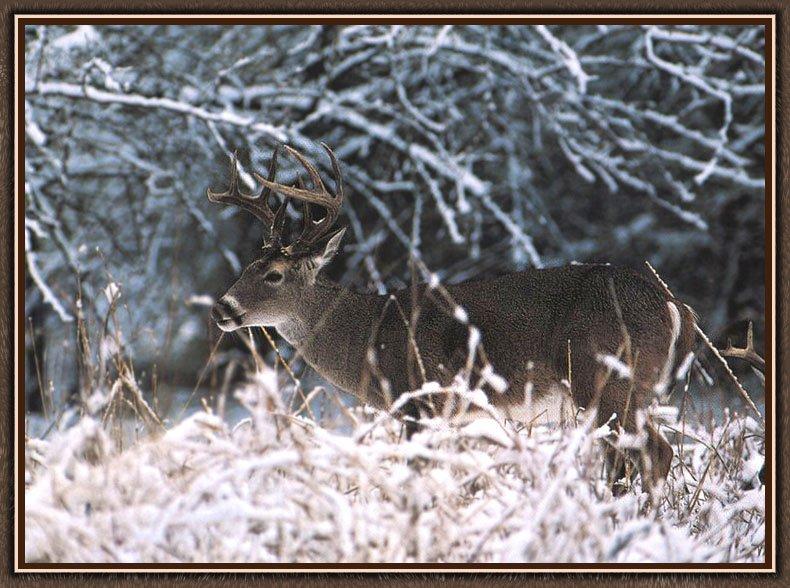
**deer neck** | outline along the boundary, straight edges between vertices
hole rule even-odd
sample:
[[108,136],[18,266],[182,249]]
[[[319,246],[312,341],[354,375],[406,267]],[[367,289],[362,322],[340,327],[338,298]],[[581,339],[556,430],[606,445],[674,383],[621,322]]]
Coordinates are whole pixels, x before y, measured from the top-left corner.
[[277,330],[320,375],[342,390],[356,395],[364,400],[367,394],[362,382],[366,380],[363,375],[366,364],[366,351],[371,327],[374,323],[380,303],[378,295],[356,292],[333,283],[320,280],[306,292],[297,311],[293,316],[277,325]]

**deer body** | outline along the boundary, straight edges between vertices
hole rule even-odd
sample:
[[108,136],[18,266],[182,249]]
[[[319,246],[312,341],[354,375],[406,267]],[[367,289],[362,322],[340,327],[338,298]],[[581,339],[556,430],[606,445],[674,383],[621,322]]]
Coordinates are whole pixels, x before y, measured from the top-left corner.
[[[296,152],[288,150],[303,163],[317,188],[311,192],[274,183],[274,164],[268,180],[256,175],[267,191],[259,198],[229,192],[219,195],[209,192],[210,199],[240,204],[272,225],[272,234],[260,259],[249,266],[213,309],[214,318],[224,330],[253,325],[274,327],[323,378],[366,403],[387,410],[401,394],[417,389],[427,380],[446,385],[463,369],[480,378],[490,402],[512,417],[527,421],[548,408],[556,419],[572,413],[573,407],[596,408],[599,422],[609,421],[613,414],[625,431],[638,432],[638,414],[650,403],[657,389],[672,381],[676,367],[694,346],[694,319],[690,310],[652,278],[627,269],[604,265],[576,265],[547,269],[534,269],[489,279],[446,286],[445,292],[452,304],[433,287],[424,283],[387,295],[353,291],[320,278],[318,272],[337,252],[343,231],[334,234],[323,247],[316,245],[336,217],[342,193],[337,162],[328,147],[338,186],[337,198],[325,190],[316,170]],[[314,224],[308,203],[305,207],[306,227],[316,238],[283,248],[279,242],[278,226],[289,197],[328,208],[326,218]],[[666,477],[673,452],[669,445],[649,423],[644,451],[632,456],[642,471],[646,486]],[[452,415],[461,409],[450,395],[439,394],[407,403],[403,412],[413,418],[422,413]],[[275,213],[252,206],[267,206],[268,189],[286,194],[285,204]],[[486,365],[509,384],[504,391],[484,383]],[[620,358],[630,369],[629,378],[614,372],[604,356]],[[469,366],[470,334],[478,332],[482,351]],[[623,463],[610,451],[612,478],[621,478]],[[236,181],[232,170],[231,188]]]
[[[649,396],[667,370],[666,363],[679,361],[691,350],[693,326],[691,314],[646,277],[625,268],[595,265],[577,265],[566,267],[525,271],[489,280],[474,281],[448,286],[447,291],[468,316],[468,322],[480,331],[484,349],[495,372],[507,380],[509,388],[501,394],[490,389],[492,404],[517,413],[527,401],[525,390],[530,386],[534,405],[545,406],[544,398],[564,388],[576,406],[589,406],[607,371],[599,355],[621,356],[622,332],[610,289],[611,283],[621,309],[622,321],[642,359],[635,364],[634,376],[641,385],[630,394]],[[320,279],[303,298],[292,317],[272,325],[324,379],[369,404],[386,410],[399,394],[418,388],[423,382],[413,351],[418,350],[427,380],[447,385],[464,366],[468,352],[468,329],[425,284],[386,295],[358,293]],[[673,327],[674,314],[681,317],[680,329]],[[375,352],[375,365],[370,365],[368,350]],[[390,392],[382,389],[381,381],[389,382]],[[416,311],[416,321],[403,320]],[[634,397],[635,408],[645,404]],[[605,399],[607,405],[619,404]]]

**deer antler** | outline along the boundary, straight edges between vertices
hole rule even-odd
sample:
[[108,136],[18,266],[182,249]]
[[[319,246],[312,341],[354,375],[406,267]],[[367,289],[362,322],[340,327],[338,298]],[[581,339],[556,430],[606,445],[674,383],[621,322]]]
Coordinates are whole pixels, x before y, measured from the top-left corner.
[[765,360],[754,350],[753,333],[753,325],[751,320],[748,325],[746,345],[744,348],[733,347],[729,338],[726,349],[720,350],[721,356],[736,358],[745,360],[756,369],[763,373],[765,372]]
[[[303,202],[303,229],[300,235],[288,248],[288,252],[292,253],[300,248],[306,248],[313,244],[326,234],[331,228],[338,216],[344,197],[343,185],[338,162],[332,150],[325,144],[320,143],[330,157],[336,189],[336,194],[330,193],[324,185],[316,168],[299,152],[285,145],[286,151],[299,161],[310,177],[314,186],[312,190],[305,189],[300,178],[296,187],[288,186],[274,182],[272,178],[266,179],[255,173],[256,178],[266,189]],[[310,206],[314,204],[325,209],[325,216],[318,221],[313,221]]]
[[[215,192],[208,188],[207,195],[210,202],[236,205],[252,214],[266,225],[270,229],[269,243],[279,244],[285,217],[285,212],[288,202],[288,198],[279,206],[276,212],[271,209],[269,201],[272,191],[267,185],[257,194],[250,194],[240,191],[237,164],[235,152],[230,158],[229,188],[224,192]],[[277,156],[279,151],[275,148],[268,170],[268,181],[271,185],[276,178]],[[261,179],[258,174],[254,174],[256,178]]]
[[[297,239],[283,251],[291,254],[300,249],[307,249],[329,231],[337,218],[344,198],[343,184],[338,162],[332,150],[325,144],[320,143],[330,157],[337,194],[330,193],[324,185],[316,168],[301,154],[292,148],[285,146],[286,151],[297,159],[305,169],[310,177],[314,186],[312,190],[305,189],[300,177],[297,181],[297,187],[276,183],[277,150],[275,150],[270,163],[267,179],[253,171],[254,178],[264,186],[259,194],[248,194],[240,191],[239,186],[237,164],[235,154],[230,157],[230,177],[228,190],[220,193],[214,192],[209,188],[207,192],[208,199],[212,202],[237,205],[255,216],[270,228],[270,235],[267,244],[281,248],[281,235],[284,224],[286,208],[291,198],[301,201],[303,205],[303,230]],[[269,199],[273,191],[279,193],[286,197],[275,213],[269,205]],[[316,205],[325,209],[325,216],[318,221],[313,221],[310,205]]]

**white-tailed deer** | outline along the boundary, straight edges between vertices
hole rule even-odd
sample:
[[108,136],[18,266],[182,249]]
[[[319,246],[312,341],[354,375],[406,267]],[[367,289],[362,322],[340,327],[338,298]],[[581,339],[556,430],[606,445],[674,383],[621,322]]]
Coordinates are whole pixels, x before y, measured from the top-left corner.
[[[484,353],[478,353],[474,370],[492,369],[508,382],[506,391],[485,388],[490,402],[515,419],[527,422],[542,413],[561,419],[565,407],[596,408],[599,422],[609,421],[613,414],[625,431],[636,433],[638,418],[660,386],[673,382],[676,369],[693,349],[695,328],[693,313],[650,276],[607,265],[577,265],[548,269],[533,269],[495,278],[450,285],[444,290],[463,311],[448,306],[433,284],[422,284],[386,295],[354,291],[324,279],[319,272],[337,252],[345,229],[330,233],[344,199],[339,163],[326,144],[336,186],[334,194],[328,191],[314,166],[292,148],[285,149],[304,166],[314,187],[276,184],[276,151],[267,178],[254,174],[263,187],[259,195],[241,193],[235,161],[231,161],[229,190],[220,194],[207,190],[210,201],[238,205],[264,222],[270,232],[258,257],[212,308],[212,317],[224,332],[251,326],[274,327],[320,375],[337,387],[378,408],[387,409],[402,394],[420,387],[423,380],[449,384],[455,374],[467,367],[470,326],[474,325]],[[629,456],[641,470],[645,487],[666,478],[673,453],[671,446],[648,421],[644,449]],[[303,204],[304,227],[300,236],[287,245],[281,241],[286,207],[291,199]],[[433,397],[407,402],[403,415],[417,418],[423,411],[446,414],[451,397],[438,393]],[[610,477],[619,480],[625,471],[624,461],[609,449]],[[275,213],[268,203],[273,191],[286,197]],[[326,210],[321,220],[313,221],[312,205]],[[414,431],[413,419],[407,419],[407,432]],[[612,356],[628,366],[625,370]]]

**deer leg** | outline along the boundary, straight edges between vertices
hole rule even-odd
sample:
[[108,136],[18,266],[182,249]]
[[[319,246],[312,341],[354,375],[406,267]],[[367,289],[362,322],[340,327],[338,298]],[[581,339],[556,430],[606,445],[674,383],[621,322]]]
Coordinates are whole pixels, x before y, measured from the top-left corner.
[[406,437],[408,441],[413,435],[424,427],[419,423],[419,419],[424,416],[431,418],[436,416],[445,414],[445,408],[452,410],[453,405],[447,406],[447,396],[443,394],[429,394],[429,395],[413,398],[406,402],[399,410],[397,416],[404,422]]
[[650,492],[664,481],[668,475],[674,453],[672,447],[666,440],[653,426],[648,424],[646,428],[648,436],[644,450],[640,456],[640,471],[642,475],[643,487]]
[[651,424],[645,423],[641,431],[638,426],[636,414],[645,404],[644,400],[647,395],[630,381],[622,380],[612,380],[604,385],[597,404],[598,411],[597,416],[599,426],[609,421],[613,414],[617,415],[615,426],[620,425],[626,433],[634,435],[646,434],[643,448],[622,450],[612,446],[612,439],[605,440],[606,445],[607,479],[612,488],[613,494],[617,496],[622,495],[627,487],[628,481],[632,481],[638,471],[641,475],[643,488],[648,492],[652,492],[668,475],[673,455],[672,447]]
[[[580,404],[596,411],[597,426],[602,426],[607,423],[614,433],[601,440],[604,448],[606,479],[615,497],[624,494],[633,476],[634,469],[629,462],[629,456],[615,446],[617,439],[616,431],[625,418],[629,422],[626,408],[628,404],[629,386],[627,381],[614,379],[582,382],[576,379],[573,383],[578,396],[578,391],[598,390],[598,394],[586,399],[579,399]],[[594,369],[593,365],[589,366]]]
[[[423,428],[419,421],[421,414],[421,404],[423,404],[420,400],[415,398],[410,400],[404,404],[398,412],[397,417],[401,419],[404,425],[404,430],[406,441],[411,440],[412,436]],[[429,462],[425,458],[418,456],[408,458],[406,462],[409,467],[418,472],[422,471]]]
[[415,399],[411,399],[401,407],[398,415],[404,423],[406,440],[410,440],[414,434],[420,430],[421,426],[419,422],[420,416],[420,411],[418,401]]
[[[607,441],[605,453],[607,465],[607,479],[612,488],[613,495],[619,496],[625,493],[628,485],[635,478],[637,471],[641,476],[643,489],[650,494],[667,478],[674,453],[672,447],[660,433],[650,424],[645,424],[643,431],[646,435],[644,446],[640,449],[632,449],[622,450],[612,446],[611,441]],[[623,429],[629,434],[638,434],[634,419],[628,419]]]
[[615,497],[623,496],[635,477],[636,473],[636,469],[627,454],[609,444],[612,441],[603,441],[606,443],[605,450],[607,481]]

